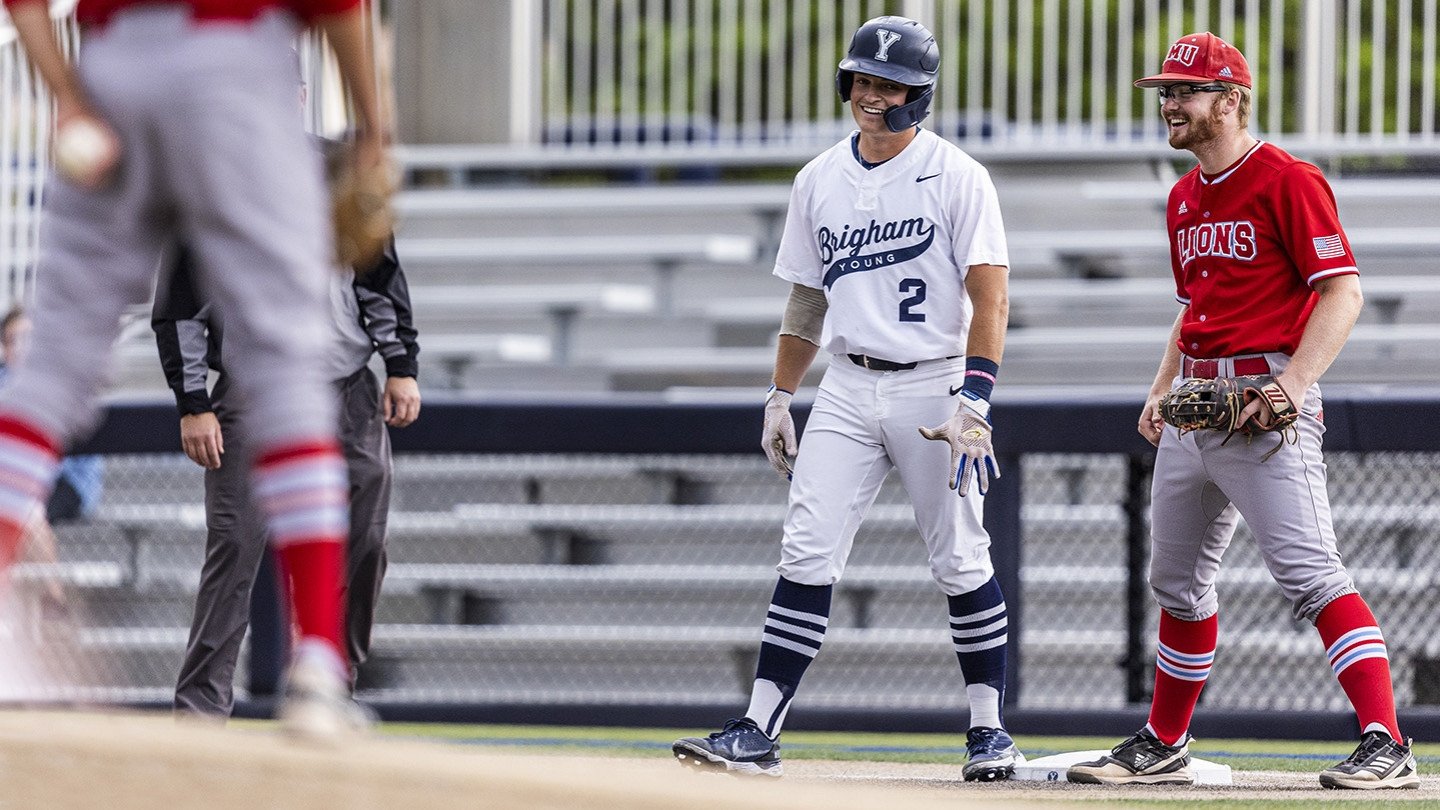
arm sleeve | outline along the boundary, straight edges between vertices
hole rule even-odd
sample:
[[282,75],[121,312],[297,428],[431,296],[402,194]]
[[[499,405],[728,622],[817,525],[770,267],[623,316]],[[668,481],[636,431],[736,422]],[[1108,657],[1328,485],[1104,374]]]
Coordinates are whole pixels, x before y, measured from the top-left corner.
[[354,285],[363,325],[384,361],[388,377],[417,377],[419,345],[406,278],[395,250],[395,243],[392,235],[380,260],[375,267],[363,274],[358,274]]
[[828,310],[828,300],[822,290],[793,283],[782,320],[779,334],[795,336],[818,346],[821,342],[825,314]]
[[168,384],[175,396],[179,412],[183,415],[210,412],[212,407],[207,387],[209,340],[209,305],[201,305],[193,283],[192,260],[190,252],[182,247],[176,253],[167,286],[157,292],[152,314],[152,328],[155,332],[160,360]]

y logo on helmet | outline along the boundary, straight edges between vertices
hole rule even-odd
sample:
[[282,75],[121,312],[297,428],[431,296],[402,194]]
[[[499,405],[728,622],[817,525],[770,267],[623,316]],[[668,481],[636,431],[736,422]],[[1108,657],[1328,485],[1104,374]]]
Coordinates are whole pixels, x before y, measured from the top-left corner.
[[1178,62],[1186,66],[1192,66],[1196,57],[1199,52],[1198,46],[1192,44],[1177,42],[1170,48],[1165,61],[1169,62],[1173,61]]
[[902,38],[901,34],[885,29],[878,29],[877,34],[879,42],[879,46],[874,58],[876,61],[888,61],[888,52],[891,46]]

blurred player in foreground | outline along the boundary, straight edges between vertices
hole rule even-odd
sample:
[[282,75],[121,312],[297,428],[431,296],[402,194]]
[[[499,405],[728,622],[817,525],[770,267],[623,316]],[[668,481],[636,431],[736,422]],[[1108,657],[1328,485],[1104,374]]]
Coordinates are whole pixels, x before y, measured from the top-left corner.
[[[1218,627],[1217,575],[1220,561],[1243,514],[1268,569],[1292,605],[1293,618],[1315,624],[1335,675],[1357,714],[1363,739],[1351,757],[1319,774],[1324,788],[1418,788],[1415,760],[1398,727],[1386,645],[1375,618],[1354,585],[1336,548],[1322,456],[1322,397],[1317,381],[1341,350],[1363,305],[1358,270],[1338,218],[1334,195],[1318,169],[1251,135],[1247,128],[1252,94],[1251,71],[1241,52],[1210,33],[1184,36],[1172,46],[1159,74],[1138,80],[1136,86],[1157,89],[1171,147],[1193,151],[1200,165],[1176,182],[1166,206],[1177,301],[1182,305],[1137,428],[1158,449],[1152,485],[1152,557],[1149,580],[1160,607],[1157,671],[1148,724],[1105,757],[1070,767],[1069,781],[1100,783],[1193,783],[1188,750],[1190,720],[1216,654]],[[1272,374],[1300,414],[1285,442],[1268,432],[1252,440],[1219,430],[1181,431],[1160,419],[1160,399],[1183,378],[1216,378]],[[1288,404],[1256,398],[1240,413],[1268,422]]]
[[[792,479],[777,582],[767,616],[750,704],[744,716],[708,737],[676,740],[673,754],[687,765],[779,776],[778,736],[803,674],[821,647],[829,620],[832,589],[840,579],[857,529],[889,471],[897,469],[914,506],[915,518],[929,553],[931,573],[948,600],[949,625],[971,709],[964,780],[1006,779],[1023,759],[1002,723],[1008,637],[1006,607],[989,555],[990,539],[982,523],[984,497],[995,466],[988,409],[1008,322],[1008,254],[997,196],[986,169],[957,147],[918,126],[930,111],[940,54],[931,32],[916,21],[894,16],[871,19],[856,31],[836,76],[839,95],[849,105],[860,130],[804,166],[796,178],[774,273],[793,285],[782,323],[773,382],[766,398],[762,446],[781,476]],[[822,345],[831,357],[798,451],[789,406],[794,393]]]
[[63,447],[93,428],[96,394],[106,380],[111,348],[125,307],[149,301],[162,245],[181,238],[195,249],[200,280],[227,322],[227,365],[237,394],[247,405],[247,434],[253,445],[253,485],[290,588],[298,635],[279,712],[287,732],[324,740],[344,734],[364,719],[348,697],[349,675],[344,653],[342,589],[347,516],[345,466],[335,435],[334,398],[321,371],[327,320],[325,292],[332,248],[320,163],[293,110],[292,40],[306,24],[318,25],[332,46],[358,116],[357,164],[370,169],[383,165],[386,134],[359,0],[81,0],[75,13],[86,34],[76,67],[68,65],[56,41],[45,0],[4,0],[26,53],[55,97],[57,175],[45,192],[31,356],[0,392],[0,565],[9,565],[32,506],[49,492]]

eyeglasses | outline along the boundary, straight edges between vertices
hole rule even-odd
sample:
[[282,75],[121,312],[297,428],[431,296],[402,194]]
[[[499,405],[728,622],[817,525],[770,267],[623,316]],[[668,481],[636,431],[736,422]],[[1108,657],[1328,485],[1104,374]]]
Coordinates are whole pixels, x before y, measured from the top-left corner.
[[1173,99],[1181,103],[1188,102],[1196,93],[1203,93],[1224,92],[1228,90],[1226,86],[1219,84],[1204,85],[1188,84],[1176,84],[1168,86],[1156,87],[1159,99],[1162,104],[1168,99]]

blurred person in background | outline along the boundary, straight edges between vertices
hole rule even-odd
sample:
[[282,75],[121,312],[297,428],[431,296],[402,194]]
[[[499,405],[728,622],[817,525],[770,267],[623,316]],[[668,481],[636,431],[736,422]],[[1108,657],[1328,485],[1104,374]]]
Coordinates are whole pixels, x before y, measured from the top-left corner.
[[[237,402],[224,363],[223,323],[195,284],[192,253],[182,248],[177,253],[168,288],[156,296],[153,320],[161,362],[179,409],[182,446],[188,458],[205,468],[206,550],[186,651],[173,699],[177,711],[222,719],[230,715],[234,701],[233,677],[249,618],[251,593],[267,547],[268,531],[250,490],[243,404]],[[339,441],[346,460],[350,500],[346,587],[346,639],[352,689],[358,669],[368,656],[373,618],[386,566],[386,529],[392,481],[391,448],[386,426],[406,427],[419,416],[421,399],[417,379],[419,349],[406,280],[391,243],[378,264],[363,273],[337,268],[330,278],[330,337],[325,370],[339,405]],[[367,364],[375,353],[383,359],[387,374],[383,388]],[[212,390],[207,390],[207,369],[219,372]]]
[[[50,564],[58,562],[58,549],[53,524],[88,518],[98,506],[103,493],[104,459],[95,455],[67,455],[62,459],[54,488],[43,511],[37,509],[26,528],[21,558],[31,561]],[[15,306],[0,320],[0,383],[23,361],[28,351],[33,324],[23,307]],[[41,602],[42,619],[70,619],[70,606],[59,575],[42,576],[44,591]]]
[[[224,364],[223,319],[198,284],[194,251],[183,245],[176,248],[166,287],[157,292],[152,318],[161,363],[180,412],[181,446],[188,457],[205,469],[206,549],[186,651],[173,699],[177,712],[223,719],[232,713],[234,701],[234,673],[249,620],[252,592],[266,551],[268,531],[252,496],[247,474],[249,463],[244,413]],[[393,233],[382,256],[369,268],[334,267],[328,279],[329,314],[323,374],[332,383],[338,406],[338,437],[346,462],[350,501],[347,554],[345,635],[352,693],[359,666],[367,659],[374,614],[386,566],[386,531],[392,480],[391,449],[387,427],[406,427],[418,418],[421,399],[417,382],[419,348],[406,277],[395,253]],[[298,53],[291,51],[297,115],[303,111],[308,93]],[[343,155],[344,143],[312,135],[311,144],[331,161]],[[386,380],[382,388],[367,364],[377,353],[385,363]],[[213,390],[207,390],[209,369],[218,373]]]

